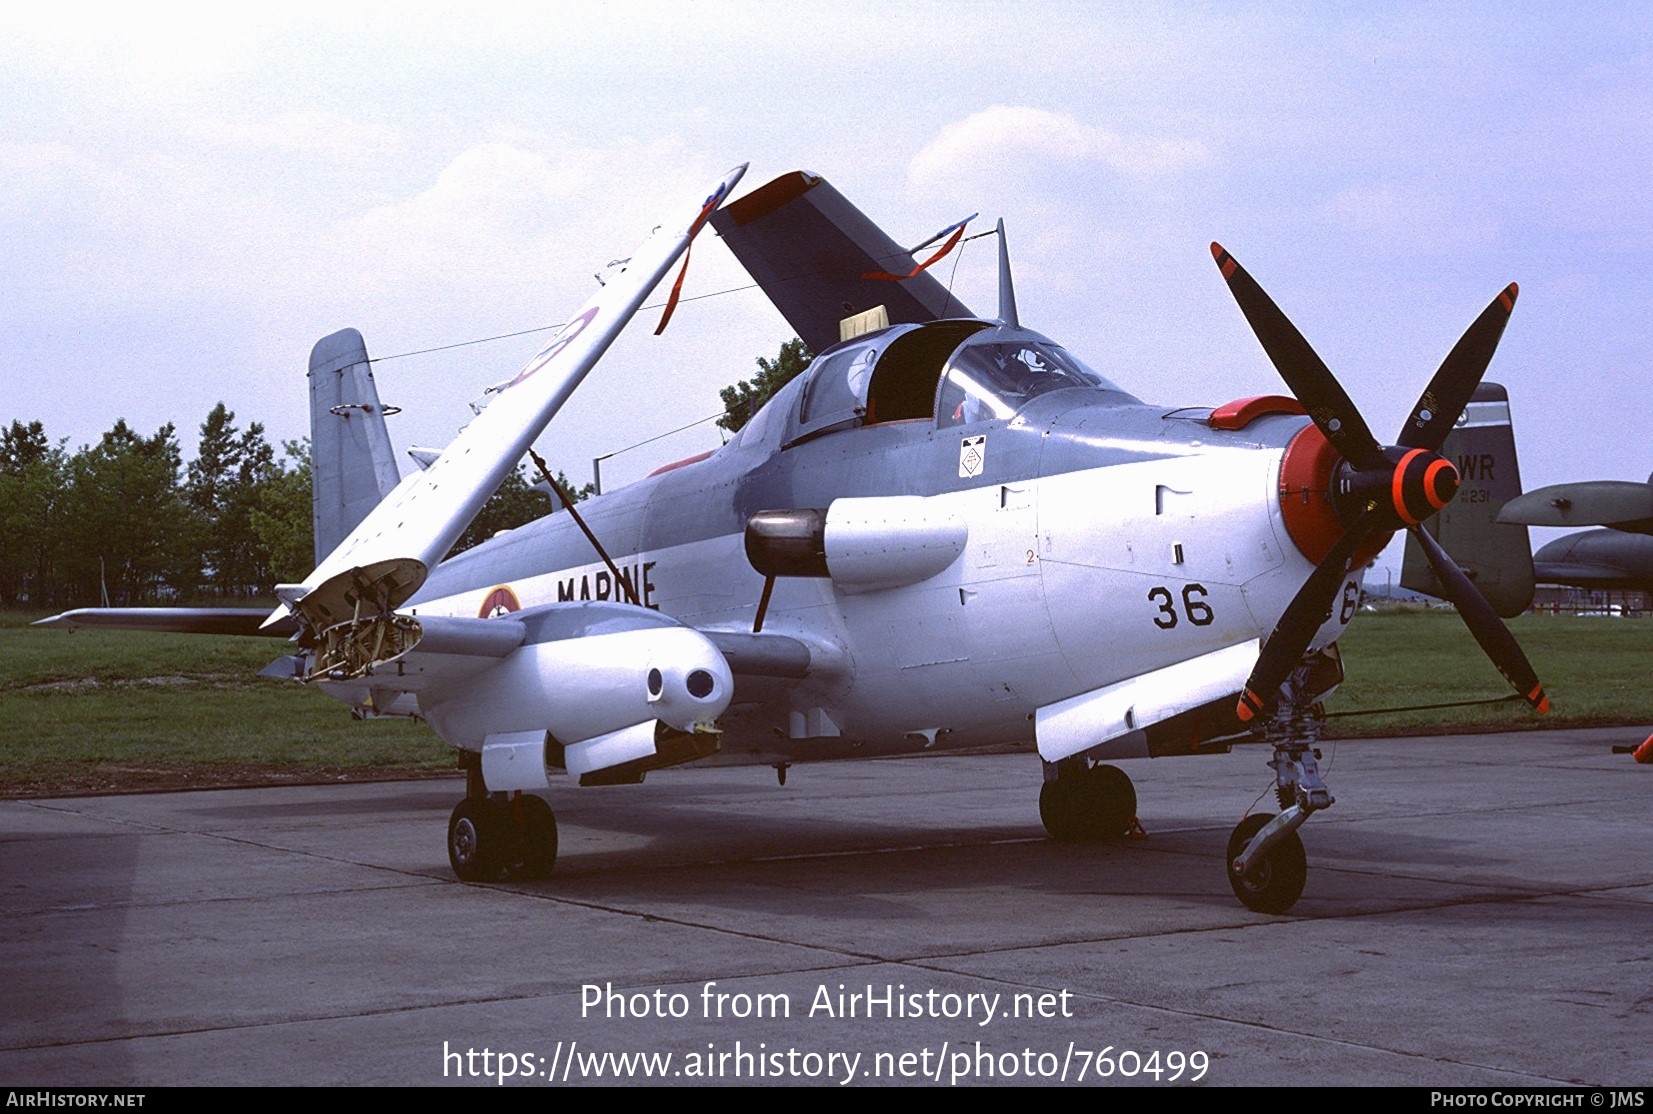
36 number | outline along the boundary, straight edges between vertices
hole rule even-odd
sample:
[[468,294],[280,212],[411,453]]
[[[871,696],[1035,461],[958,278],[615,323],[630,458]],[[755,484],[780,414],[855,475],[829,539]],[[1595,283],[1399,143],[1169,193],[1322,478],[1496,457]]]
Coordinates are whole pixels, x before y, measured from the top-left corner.
[[[1200,583],[1189,583],[1181,589],[1182,614],[1195,626],[1211,625],[1215,618],[1214,611],[1206,601],[1207,591]],[[1147,592],[1147,599],[1158,604],[1158,610],[1153,619],[1154,624],[1161,629],[1169,630],[1178,625],[1179,617],[1175,597],[1169,588],[1156,585]]]

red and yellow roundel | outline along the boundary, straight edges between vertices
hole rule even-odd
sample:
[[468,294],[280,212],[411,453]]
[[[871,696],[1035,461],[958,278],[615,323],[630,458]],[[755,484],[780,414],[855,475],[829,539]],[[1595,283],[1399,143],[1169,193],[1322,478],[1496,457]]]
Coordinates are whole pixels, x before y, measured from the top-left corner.
[[478,618],[495,617],[517,611],[521,608],[520,601],[509,585],[499,585],[490,590],[479,607]]

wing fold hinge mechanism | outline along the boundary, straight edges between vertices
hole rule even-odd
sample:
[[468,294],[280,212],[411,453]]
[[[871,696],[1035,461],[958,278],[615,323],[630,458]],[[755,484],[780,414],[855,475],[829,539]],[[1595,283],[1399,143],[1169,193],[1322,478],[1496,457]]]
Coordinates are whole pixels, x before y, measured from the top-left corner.
[[[396,661],[414,649],[424,634],[416,618],[396,613],[394,607],[405,594],[391,577],[370,574],[374,571],[357,568],[333,580],[348,580],[348,587],[332,583],[323,587],[332,588],[349,611],[348,618],[326,625],[315,623],[316,645],[311,672],[303,678],[305,682],[351,680],[371,675],[377,667]],[[312,602],[308,596],[296,606],[307,619],[323,619],[337,615],[343,608],[306,607]]]

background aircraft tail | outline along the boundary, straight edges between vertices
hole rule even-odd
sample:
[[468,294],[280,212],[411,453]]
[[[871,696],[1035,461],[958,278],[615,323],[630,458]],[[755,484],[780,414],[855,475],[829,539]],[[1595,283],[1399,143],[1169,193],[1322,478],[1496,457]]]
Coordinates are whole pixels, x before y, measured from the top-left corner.
[[[1455,499],[1424,526],[1458,563],[1502,618],[1521,614],[1530,604],[1534,593],[1534,568],[1527,526],[1493,521],[1505,503],[1522,493],[1507,392],[1502,385],[1482,381],[1465,410],[1463,419],[1446,438],[1440,453],[1457,467],[1462,481]],[[1420,548],[1409,534],[1406,542],[1401,583],[1408,589],[1439,597],[1446,595]]]
[[311,453],[316,563],[320,563],[398,483],[400,478],[362,336],[357,330],[349,327],[321,339],[312,350],[309,367],[311,414]]

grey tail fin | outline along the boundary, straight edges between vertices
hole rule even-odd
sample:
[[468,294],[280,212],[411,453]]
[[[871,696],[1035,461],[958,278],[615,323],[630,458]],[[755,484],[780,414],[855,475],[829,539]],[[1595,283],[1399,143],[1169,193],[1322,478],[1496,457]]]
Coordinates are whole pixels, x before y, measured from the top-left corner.
[[[1484,382],[1476,390],[1459,424],[1447,437],[1440,453],[1460,471],[1460,486],[1455,499],[1425,526],[1462,568],[1501,617],[1519,616],[1530,604],[1534,593],[1534,567],[1528,529],[1522,525],[1494,521],[1505,503],[1522,493],[1507,392],[1500,384]],[[1405,588],[1435,596],[1445,594],[1419,546],[1409,535],[1405,547],[1401,583]]]
[[311,453],[316,563],[320,563],[398,483],[400,478],[362,336],[351,327],[322,338],[312,349],[308,371],[311,409]]
[[711,225],[813,353],[819,353],[840,341],[839,321],[884,304],[890,324],[921,323],[948,317],[975,316],[927,271],[896,282],[868,277],[871,273],[908,270],[913,257],[821,177],[802,171],[786,174],[712,213]]

